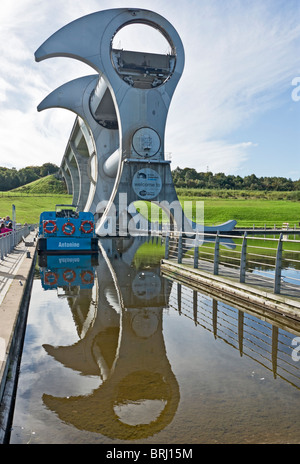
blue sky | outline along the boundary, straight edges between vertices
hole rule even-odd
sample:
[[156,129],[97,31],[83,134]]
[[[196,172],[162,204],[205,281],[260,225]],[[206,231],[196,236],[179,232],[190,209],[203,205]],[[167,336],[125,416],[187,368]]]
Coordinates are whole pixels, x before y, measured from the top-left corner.
[[[154,10],[171,22],[181,37],[185,51],[185,70],[173,96],[167,121],[166,140],[166,151],[171,153],[173,167],[192,167],[199,171],[223,172],[243,176],[254,173],[258,176],[281,176],[300,179],[300,0],[163,0],[132,0],[128,1],[104,0],[17,0],[1,0],[0,35],[1,68],[0,75],[0,165],[19,168],[29,165],[40,165],[46,162],[60,164],[74,121],[74,114],[62,109],[53,109],[38,113],[36,107],[44,97],[60,85],[74,78],[94,73],[92,69],[77,61],[64,58],[54,58],[38,63],[34,61],[34,52],[51,34],[74,19],[99,10],[122,7],[138,7]],[[139,40],[138,32],[131,32],[134,44]]]

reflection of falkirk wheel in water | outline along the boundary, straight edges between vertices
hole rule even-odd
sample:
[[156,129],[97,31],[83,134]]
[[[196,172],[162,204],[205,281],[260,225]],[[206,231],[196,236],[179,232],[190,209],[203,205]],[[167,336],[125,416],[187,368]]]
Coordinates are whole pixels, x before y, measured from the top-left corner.
[[[137,283],[142,272],[131,266],[130,257],[134,257],[135,249],[145,241],[136,238],[131,247],[128,241],[120,250],[107,244],[112,258],[110,260],[103,248],[99,260],[99,265],[96,269],[98,290],[98,303],[93,317],[89,316],[89,321],[82,319],[81,328],[82,338],[72,346],[43,346],[48,353],[67,367],[78,371],[83,375],[100,375],[101,385],[88,395],[64,398],[55,397],[48,394],[43,395],[43,400],[47,407],[56,413],[61,419],[79,429],[99,433],[114,439],[132,440],[145,438],[153,435],[164,429],[173,419],[179,405],[179,387],[167,358],[162,329],[163,309],[167,306],[170,290],[169,282],[161,278],[158,268],[147,269],[148,276],[144,283]],[[149,292],[149,278],[154,281],[155,290]],[[73,314],[74,320],[78,321],[79,317]],[[120,252],[125,260],[119,258]]]
[[[133,205],[136,200],[145,200],[157,202],[173,217],[173,211],[169,205],[173,203],[177,208],[174,220],[181,229],[183,213],[173,184],[169,162],[165,158],[164,135],[167,115],[172,97],[184,68],[184,52],[181,39],[171,24],[158,14],[147,10],[122,8],[102,11],[79,18],[56,32],[35,52],[35,59],[39,61],[55,56],[65,56],[77,59],[91,66],[98,74],[76,79],[58,88],[42,101],[38,109],[61,107],[71,110],[78,115],[62,164],[62,172],[75,202],[81,210],[92,212],[99,221],[96,230],[99,235],[104,235],[103,226],[109,225],[110,230],[126,230],[130,216],[134,217],[134,224],[143,220]],[[112,41],[117,32],[126,25],[140,23],[156,28],[165,38],[171,47],[171,53],[167,55],[112,49]],[[213,230],[232,230],[236,221],[229,221]],[[185,221],[185,231],[192,229],[192,221]],[[116,214],[118,223],[114,225]]]

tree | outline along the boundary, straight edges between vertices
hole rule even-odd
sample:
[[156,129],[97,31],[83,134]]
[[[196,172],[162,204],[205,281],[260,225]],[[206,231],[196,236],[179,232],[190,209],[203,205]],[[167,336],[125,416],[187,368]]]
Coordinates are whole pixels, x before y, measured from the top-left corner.
[[49,162],[50,163],[44,163],[39,169],[39,173],[41,177],[47,176],[47,175],[56,173],[59,169],[58,166]]
[[221,172],[214,174],[210,171],[206,172],[198,172],[193,168],[186,168],[182,169],[178,167],[172,171],[173,180],[176,187],[189,188],[225,189],[242,190],[259,190],[294,191],[300,190],[300,179],[296,181],[282,177],[262,177],[258,178],[254,173],[243,178],[241,176],[227,175]]
[[0,167],[0,191],[8,191],[31,182],[47,175],[58,171],[59,167],[51,163],[46,163],[41,166],[29,166],[22,168],[18,171],[16,168],[12,168]]

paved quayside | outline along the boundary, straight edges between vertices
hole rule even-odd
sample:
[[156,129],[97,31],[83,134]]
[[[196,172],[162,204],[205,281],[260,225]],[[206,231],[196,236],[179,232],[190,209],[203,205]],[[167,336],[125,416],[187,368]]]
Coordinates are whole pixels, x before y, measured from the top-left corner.
[[0,444],[4,441],[7,424],[10,415],[11,403],[15,386],[16,374],[18,367],[18,361],[22,346],[32,283],[32,279],[35,267],[36,237],[37,231],[33,231],[23,240],[6,256],[0,262],[0,406]]

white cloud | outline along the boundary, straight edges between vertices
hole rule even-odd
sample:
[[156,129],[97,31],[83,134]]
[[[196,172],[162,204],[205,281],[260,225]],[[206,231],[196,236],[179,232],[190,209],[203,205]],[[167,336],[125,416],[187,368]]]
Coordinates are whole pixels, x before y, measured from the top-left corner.
[[[231,134],[237,134],[238,129],[281,102],[282,97],[291,84],[292,78],[300,73],[299,49],[300,37],[300,3],[293,0],[271,0],[245,2],[241,0],[205,0],[167,1],[152,0],[150,8],[165,17],[174,25],[182,39],[186,55],[186,63],[184,73],[174,94],[167,123],[166,150],[172,152],[173,166],[190,166],[202,171],[208,165],[211,171],[237,172],[246,162],[256,142],[254,138],[246,141],[242,139],[235,143],[231,141]],[[56,30],[78,17],[102,9],[128,6],[126,1],[107,1],[87,0],[83,2],[48,0],[21,0],[17,5],[9,0],[1,0],[0,33],[1,72],[0,83],[0,122],[1,126],[0,165],[12,165],[18,168],[31,164],[40,164],[50,161],[60,164],[75,116],[65,110],[58,109],[37,113],[36,107],[45,96],[58,86],[74,78],[94,72],[90,68],[77,61],[63,58],[55,58],[39,63],[34,63],[34,51]],[[150,9],[148,1],[132,0],[130,6]]]
[[[299,58],[300,32],[299,17],[291,10],[288,15],[288,6],[296,2],[287,2],[283,4],[283,12],[272,8],[277,2],[249,2],[245,8],[245,2],[218,2],[204,2],[206,9],[196,8],[196,14],[191,14],[189,25],[193,35],[184,29],[182,36],[186,51],[186,65],[182,79],[174,96],[174,103],[170,111],[167,143],[169,151],[173,152],[173,163],[182,167],[189,165],[201,171],[208,164],[213,171],[237,171],[249,157],[249,148],[256,146],[255,139],[249,144],[242,140],[236,144],[230,143],[230,136],[258,116],[281,104],[284,92],[290,87],[290,81],[300,63]],[[221,7],[218,13],[216,6]]]
[[[74,120],[74,114],[61,110],[51,110],[41,113],[37,113],[37,106],[43,98],[55,88],[66,81],[89,72],[90,68],[72,60],[55,59],[37,65],[34,60],[34,52],[43,41],[57,29],[65,24],[59,24],[59,16],[52,8],[57,2],[42,2],[35,0],[23,0],[18,5],[18,9],[12,2],[3,0],[0,33],[1,70],[0,87],[0,123],[1,127],[0,156],[0,165],[19,168],[29,165],[40,165],[49,161],[60,165],[64,151]],[[60,6],[60,14],[64,17],[65,2],[63,7]]]

